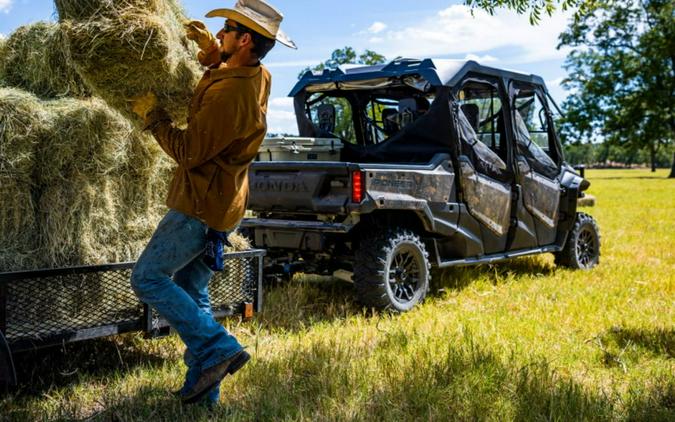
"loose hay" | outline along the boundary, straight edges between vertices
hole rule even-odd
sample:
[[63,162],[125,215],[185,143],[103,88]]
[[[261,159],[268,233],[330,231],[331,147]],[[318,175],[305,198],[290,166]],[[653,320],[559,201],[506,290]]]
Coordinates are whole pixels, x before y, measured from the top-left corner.
[[186,18],[175,0],[158,0],[147,2],[132,0],[91,0],[83,2],[70,0],[57,0],[56,4],[71,56],[78,72],[88,86],[111,106],[137,121],[136,117],[131,113],[129,100],[150,91],[157,94],[159,105],[166,109],[176,122],[184,123],[187,116],[187,107],[201,72],[195,57],[195,49],[192,43],[186,39],[181,23]]
[[56,23],[39,22],[34,24],[20,27],[6,40],[0,48],[0,83],[5,85],[24,89],[44,98],[50,98],[67,96],[78,97],[84,97],[90,95],[90,91],[86,87],[74,68],[66,49],[64,34]]

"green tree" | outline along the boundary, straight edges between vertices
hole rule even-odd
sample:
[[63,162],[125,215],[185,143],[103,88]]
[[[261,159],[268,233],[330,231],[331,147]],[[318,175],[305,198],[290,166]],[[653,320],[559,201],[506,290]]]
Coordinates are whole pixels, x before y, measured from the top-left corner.
[[[333,70],[344,64],[356,64],[373,65],[385,63],[385,57],[371,50],[366,50],[359,55],[352,47],[347,46],[342,49],[337,49],[333,51],[329,59],[313,67],[307,67],[297,76],[300,78],[308,71],[321,71],[325,69]],[[327,98],[322,102],[333,104],[336,110],[336,125],[334,133],[343,140],[355,142],[355,136],[352,121],[352,114],[350,105],[346,99],[338,98]]]
[[483,9],[492,15],[500,6],[522,14],[529,13],[531,24],[539,23],[543,13],[550,15],[558,8],[575,10],[574,21],[560,39],[560,46],[569,46],[575,48],[565,61],[569,75],[564,86],[574,92],[564,104],[567,116],[562,135],[563,139],[574,140],[603,139],[621,146],[623,151],[632,151],[631,158],[641,149],[648,149],[653,169],[664,153],[672,153],[670,177],[675,177],[675,149],[673,145],[674,122],[673,105],[675,78],[675,19],[672,0],[464,0],[473,9]]
[[578,13],[584,13],[596,0],[464,0],[464,3],[474,9],[481,9],[493,15],[498,8],[504,8],[513,10],[520,14],[529,13],[530,24],[536,24],[540,22],[543,13],[549,16],[558,8],[565,10],[576,8]]
[[641,148],[649,151],[653,170],[655,170],[657,153],[664,148],[670,148],[675,137],[675,111],[673,105],[675,94],[675,25],[674,2],[670,0],[598,0],[583,14],[577,15],[571,25],[560,37],[559,47],[568,46],[574,48],[565,61],[565,67],[569,75],[563,83],[564,87],[573,92],[562,105],[567,115],[562,128],[563,138],[581,141],[599,139],[622,146],[624,150],[635,152]]

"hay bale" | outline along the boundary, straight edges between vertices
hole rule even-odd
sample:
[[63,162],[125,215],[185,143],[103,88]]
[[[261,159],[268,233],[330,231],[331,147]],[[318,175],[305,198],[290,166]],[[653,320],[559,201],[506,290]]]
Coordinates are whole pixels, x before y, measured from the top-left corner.
[[165,108],[176,122],[185,122],[189,101],[201,73],[193,43],[186,39],[181,23],[186,18],[175,0],[158,0],[147,2],[136,0],[106,0],[81,2],[72,0],[57,0],[56,2],[71,57],[79,74],[96,95],[101,97],[114,108],[140,123],[130,110],[130,104],[128,100],[151,91],[157,94],[159,105]]
[[94,16],[114,18],[122,11],[129,9],[136,9],[141,8],[150,11],[158,12],[163,5],[164,0],[55,0],[56,7],[60,20],[64,20],[68,19],[75,20],[86,20]]
[[43,103],[43,105],[51,117],[50,123],[52,130],[39,146],[37,153],[40,169],[36,176],[36,182],[45,187],[60,182],[68,182],[72,177],[80,175],[85,177],[90,181],[96,181],[110,176],[121,169],[127,159],[131,143],[137,142],[140,136],[133,128],[131,124],[118,113],[107,106],[103,101],[98,99],[79,100],[67,98]]
[[592,195],[587,194],[582,198],[578,198],[577,201],[577,205],[580,207],[591,207],[595,206],[596,201],[596,197]]
[[129,121],[97,99],[84,101],[70,99],[49,102],[44,105],[52,114],[52,135],[46,138],[37,150],[41,168],[38,179],[41,187],[39,210],[39,226],[46,259],[44,264],[50,267],[69,265],[89,265],[136,260],[164,213],[163,198],[168,188],[167,172],[173,168],[159,146],[147,135],[134,130]]
[[35,152],[40,139],[48,132],[49,116],[43,111],[37,98],[30,94],[14,89],[0,88],[0,205],[0,268],[0,272],[18,270],[30,265],[31,256],[37,247],[36,230],[36,206],[33,194],[33,173],[35,165]]
[[0,271],[9,271],[77,265],[86,265],[135,260],[147,243],[155,227],[166,212],[164,201],[174,166],[152,138],[133,129],[131,123],[100,100],[92,99],[85,100],[65,99],[41,101],[32,95],[15,89],[0,89],[0,200],[3,205],[0,209]]
[[5,42],[0,53],[0,79],[4,85],[25,89],[43,98],[51,98],[67,96],[78,97],[90,96],[90,92],[85,86],[83,82],[74,69],[66,48],[64,35],[58,24],[43,22],[33,24],[19,27]]

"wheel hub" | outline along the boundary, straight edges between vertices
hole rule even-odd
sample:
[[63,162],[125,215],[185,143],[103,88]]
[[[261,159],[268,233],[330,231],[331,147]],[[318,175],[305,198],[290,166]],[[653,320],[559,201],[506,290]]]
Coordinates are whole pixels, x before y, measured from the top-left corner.
[[389,286],[396,300],[403,304],[409,302],[414,299],[415,294],[419,287],[420,277],[420,264],[416,258],[415,253],[404,246],[394,252],[389,269]]

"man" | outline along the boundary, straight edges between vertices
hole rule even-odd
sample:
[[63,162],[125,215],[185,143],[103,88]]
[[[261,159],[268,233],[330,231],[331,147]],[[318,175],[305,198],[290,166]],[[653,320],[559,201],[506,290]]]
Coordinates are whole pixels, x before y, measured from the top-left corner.
[[171,209],[161,222],[133,270],[131,284],[139,299],[155,308],[179,334],[187,348],[185,356],[188,371],[180,394],[184,403],[194,403],[207,396],[209,401],[216,402],[219,397],[219,384],[228,373],[234,375],[251,357],[233,336],[213,318],[208,297],[208,283],[213,273],[203,259],[207,242],[217,238],[221,239],[236,227],[244,214],[248,195],[247,171],[266,133],[266,115],[271,75],[259,62],[278,41],[295,49],[295,44],[278,29],[283,15],[262,0],[239,0],[233,9],[219,9],[209,12],[206,17],[226,17],[225,27],[217,33],[218,43],[201,22],[194,21],[186,24],[188,37],[197,42],[201,50],[198,57],[203,64],[209,66],[197,87],[191,101],[187,129],[175,128],[165,111],[157,107],[154,94],[150,93],[134,101],[133,110],[145,120],[146,129],[150,130],[164,151],[179,163],[168,192],[167,206]]

